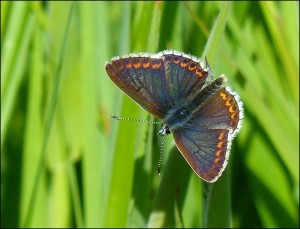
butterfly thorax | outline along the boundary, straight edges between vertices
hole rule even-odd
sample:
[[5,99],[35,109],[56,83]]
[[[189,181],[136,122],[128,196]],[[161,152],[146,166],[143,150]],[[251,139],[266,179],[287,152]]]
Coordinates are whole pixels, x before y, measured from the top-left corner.
[[222,76],[218,78],[203,88],[199,88],[201,89],[195,93],[191,100],[192,102],[188,104],[187,103],[185,104],[177,105],[170,109],[167,113],[164,118],[164,124],[159,132],[160,135],[165,135],[171,132],[173,132],[185,126],[187,122],[189,122],[192,117],[193,117],[194,113],[198,111],[208,99],[210,97],[214,94],[216,90],[222,86],[222,85],[226,80],[225,76],[222,75]]
[[170,132],[173,132],[178,129],[184,126],[192,117],[192,113],[187,106],[183,106],[181,107],[176,107],[169,110],[169,111],[164,118],[164,123]]

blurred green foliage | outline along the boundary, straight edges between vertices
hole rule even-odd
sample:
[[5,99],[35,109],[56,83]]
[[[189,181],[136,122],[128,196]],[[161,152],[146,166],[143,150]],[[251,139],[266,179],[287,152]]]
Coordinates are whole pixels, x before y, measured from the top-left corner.
[[[169,1],[131,2],[20,2],[1,1],[1,227],[299,227],[299,2],[203,2],[173,2]],[[173,138],[168,136],[165,144],[160,177],[156,170],[158,163],[161,139],[157,137],[158,126],[151,124],[138,124],[134,122],[119,122],[111,119],[110,115],[153,120],[148,114],[123,94],[109,79],[103,65],[113,57],[134,52],[146,52],[155,53],[165,49],[172,49],[190,53],[203,59],[206,55],[216,77],[223,73],[227,76],[229,85],[239,94],[244,104],[245,116],[242,129],[233,142],[229,164],[223,176],[214,184],[207,184],[192,172],[174,145]]]

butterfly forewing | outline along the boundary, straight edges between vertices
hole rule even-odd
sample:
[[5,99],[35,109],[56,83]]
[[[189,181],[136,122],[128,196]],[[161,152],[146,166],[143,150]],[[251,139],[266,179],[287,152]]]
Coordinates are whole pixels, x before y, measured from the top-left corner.
[[108,74],[114,83],[120,88],[130,97],[135,101],[147,111],[155,116],[159,118],[163,118],[167,110],[167,106],[169,102],[167,93],[165,95],[166,89],[166,81],[164,75],[164,65],[162,60],[158,58],[142,57],[129,57],[113,60],[111,64],[106,64],[106,70]]
[[156,55],[152,56],[145,53],[137,54],[133,54],[127,57],[113,59],[111,63],[106,64],[105,68],[112,81],[130,97],[147,111],[157,117],[162,119],[170,109],[179,104],[186,103],[189,97],[194,95],[195,92],[201,90],[202,87],[208,74],[201,66],[199,61],[186,57],[185,54],[177,53],[176,54],[171,51],[169,52],[162,52]]
[[171,97],[172,107],[176,106],[180,104],[188,102],[195,94],[201,90],[203,86],[208,75],[208,71],[206,71],[201,67],[200,62],[187,57],[173,54],[164,54],[165,64],[165,76],[167,79],[167,87],[168,93]]

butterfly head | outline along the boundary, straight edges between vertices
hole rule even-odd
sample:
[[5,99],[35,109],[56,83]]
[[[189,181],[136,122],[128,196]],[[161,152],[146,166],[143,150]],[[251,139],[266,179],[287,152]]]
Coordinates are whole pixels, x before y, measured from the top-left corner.
[[160,136],[164,136],[171,133],[170,128],[169,130],[169,126],[164,123],[163,123],[161,128],[158,132],[158,133]]

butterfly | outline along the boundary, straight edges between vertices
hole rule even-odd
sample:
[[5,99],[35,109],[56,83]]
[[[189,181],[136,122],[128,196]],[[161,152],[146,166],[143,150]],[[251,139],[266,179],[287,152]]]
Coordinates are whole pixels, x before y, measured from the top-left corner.
[[226,167],[230,152],[231,142],[240,130],[243,117],[243,105],[238,94],[225,85],[226,79],[225,74],[213,80],[210,67],[206,59],[206,66],[196,57],[182,52],[170,50],[166,50],[155,54],[141,53],[131,54],[121,57],[114,57],[111,61],[105,64],[106,71],[111,80],[128,96],[144,109],[151,114],[158,118],[163,120],[163,125],[159,132],[160,135],[166,135],[172,133],[177,147],[182,155],[193,170],[199,177],[208,182],[214,182],[219,178]]

